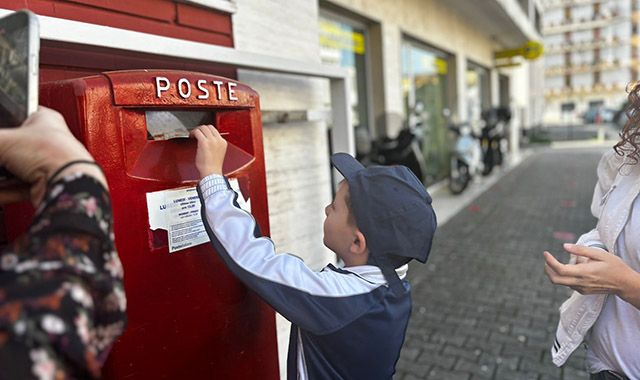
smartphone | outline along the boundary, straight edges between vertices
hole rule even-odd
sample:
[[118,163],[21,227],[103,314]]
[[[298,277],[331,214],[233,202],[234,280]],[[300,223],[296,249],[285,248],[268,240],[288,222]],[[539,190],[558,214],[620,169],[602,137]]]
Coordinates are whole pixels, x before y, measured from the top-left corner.
[[[38,106],[39,45],[40,47],[39,26],[37,16],[28,10],[21,10],[10,14],[0,19],[0,128],[11,128],[20,126],[30,114],[36,111]],[[0,183],[12,177],[5,169],[0,166]]]

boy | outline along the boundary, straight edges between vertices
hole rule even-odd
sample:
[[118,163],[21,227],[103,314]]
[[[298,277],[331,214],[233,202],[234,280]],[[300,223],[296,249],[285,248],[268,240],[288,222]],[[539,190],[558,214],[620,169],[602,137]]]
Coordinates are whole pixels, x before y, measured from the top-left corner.
[[222,175],[222,165],[226,149],[226,142],[212,125],[198,127],[191,133],[198,141],[196,164],[202,178],[198,190],[203,207],[202,212],[203,221],[214,248],[234,275],[292,323],[287,369],[287,379],[391,379],[401,350],[411,310],[410,286],[405,279],[408,262],[414,258],[426,263],[436,226],[435,214],[431,206],[431,198],[420,181],[405,167],[363,167],[352,157],[344,153],[332,155],[332,163],[347,178],[341,184],[333,202],[325,208],[324,243],[346,263],[342,270],[328,264],[321,272],[313,272],[297,257],[284,254],[276,255],[271,239],[262,237],[252,216],[234,205],[236,196]]

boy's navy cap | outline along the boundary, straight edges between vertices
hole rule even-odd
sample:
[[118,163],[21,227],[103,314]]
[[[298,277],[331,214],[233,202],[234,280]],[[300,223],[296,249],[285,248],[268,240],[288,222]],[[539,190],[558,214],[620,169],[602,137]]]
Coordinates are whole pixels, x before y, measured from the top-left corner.
[[364,167],[348,153],[335,153],[331,158],[333,164],[348,182],[352,209],[359,229],[365,237],[370,252],[369,259],[381,269],[392,289],[402,285],[394,269],[414,259],[426,263],[430,252],[434,233],[437,226],[436,215],[431,205],[432,199],[421,182],[406,166],[380,166]]

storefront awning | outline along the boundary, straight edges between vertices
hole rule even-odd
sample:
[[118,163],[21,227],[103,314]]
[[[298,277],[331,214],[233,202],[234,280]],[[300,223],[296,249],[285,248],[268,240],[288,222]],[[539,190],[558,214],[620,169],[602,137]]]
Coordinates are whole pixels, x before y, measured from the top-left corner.
[[490,36],[505,49],[519,48],[524,45],[527,41],[536,40],[541,40],[541,36],[534,27],[533,23],[529,21],[529,17],[517,0],[438,0],[464,18],[466,22],[473,25]]

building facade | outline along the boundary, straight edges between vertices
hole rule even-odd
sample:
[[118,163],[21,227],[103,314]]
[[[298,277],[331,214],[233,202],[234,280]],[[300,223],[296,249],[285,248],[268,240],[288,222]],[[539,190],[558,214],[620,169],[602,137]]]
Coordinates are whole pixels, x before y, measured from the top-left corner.
[[[386,2],[334,0],[320,2],[322,62],[328,65],[336,64],[338,57],[342,66],[348,68],[352,74],[353,91],[352,102],[358,148],[360,142],[366,148],[370,139],[382,136],[395,137],[401,129],[420,123],[419,137],[427,166],[426,186],[435,183],[448,176],[449,144],[447,135],[448,113],[458,121],[478,121],[481,111],[493,106],[502,105],[513,106],[515,113],[514,128],[539,124],[537,108],[541,107],[540,69],[537,61],[518,62],[516,66],[501,69],[493,57],[496,52],[517,47],[530,40],[540,40],[539,29],[540,11],[536,1],[493,1],[486,3],[451,1],[412,1]],[[340,38],[349,38],[344,34],[331,36],[332,29],[354,34],[351,38],[359,40],[350,46],[337,43]],[[519,132],[513,130],[512,137],[518,136]]]
[[638,81],[638,27],[640,3],[636,0],[544,0],[542,3],[544,11],[543,27],[545,50],[545,123],[565,123],[606,121],[607,115],[596,110],[609,109],[619,109],[626,100],[625,89],[628,83]]

